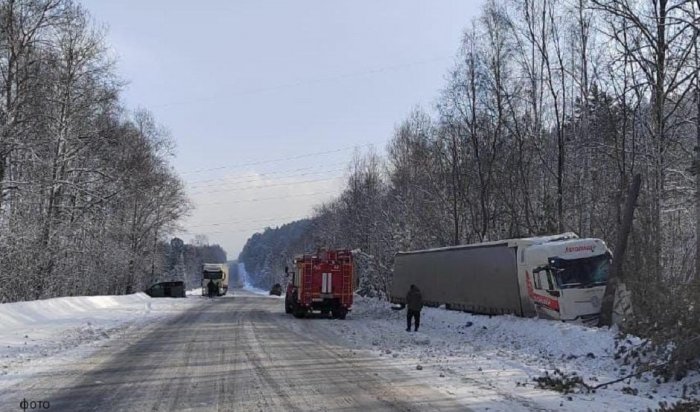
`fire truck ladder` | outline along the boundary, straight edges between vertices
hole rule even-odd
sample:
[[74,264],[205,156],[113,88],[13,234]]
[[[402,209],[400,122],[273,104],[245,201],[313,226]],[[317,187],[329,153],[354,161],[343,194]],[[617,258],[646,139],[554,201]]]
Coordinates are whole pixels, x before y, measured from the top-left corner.
[[[310,295],[312,291],[312,263],[303,263],[303,284],[302,295],[305,297]],[[303,300],[306,301],[306,299]]]
[[343,290],[347,292],[342,296],[342,303],[347,304],[349,299],[353,292],[352,285],[352,275],[351,277],[352,270],[352,266],[349,267],[343,264],[341,267],[342,274]]

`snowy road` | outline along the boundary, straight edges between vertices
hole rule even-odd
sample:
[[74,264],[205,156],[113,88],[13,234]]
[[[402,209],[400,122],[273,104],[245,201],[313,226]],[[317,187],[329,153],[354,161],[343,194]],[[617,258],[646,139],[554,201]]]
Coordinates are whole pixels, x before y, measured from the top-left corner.
[[297,320],[283,313],[281,300],[236,290],[236,296],[201,302],[183,313],[160,323],[126,331],[122,336],[108,340],[102,348],[79,362],[43,373],[5,391],[1,410],[18,410],[19,401],[50,401],[50,411],[69,410],[94,411],[247,410],[256,411],[283,410],[296,411],[339,410],[464,411],[468,409],[442,393],[420,383],[393,364],[391,359],[379,359],[362,351],[350,349],[333,340],[328,334],[315,334],[314,322],[343,322],[327,320]]

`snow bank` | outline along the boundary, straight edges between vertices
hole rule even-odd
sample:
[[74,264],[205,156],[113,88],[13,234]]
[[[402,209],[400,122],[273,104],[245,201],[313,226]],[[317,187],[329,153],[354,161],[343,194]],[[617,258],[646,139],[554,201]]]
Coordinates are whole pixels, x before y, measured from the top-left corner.
[[251,286],[246,285],[243,289],[254,294],[263,296],[267,296],[273,298],[284,298],[284,293],[280,296],[274,295],[270,295],[269,291],[268,291],[258,288]]
[[10,328],[29,327],[49,323],[53,325],[63,322],[72,323],[77,317],[93,314],[97,311],[111,308],[144,305],[144,309],[149,309],[151,298],[143,292],[131,295],[113,296],[68,297],[4,304],[0,305],[0,330],[5,331]]
[[186,295],[188,296],[192,295],[193,296],[202,296],[202,288],[200,287],[201,288],[197,288],[190,290],[186,291]]
[[186,298],[163,298],[153,299],[142,292],[130,295],[114,296],[92,296],[68,297],[4,304],[0,304],[0,388],[16,383],[20,379],[64,362],[71,362],[85,357],[95,349],[100,342],[128,327],[141,325],[145,322],[151,322],[158,318],[179,313],[197,303],[201,297],[193,296]]
[[262,295],[274,297],[278,297],[275,295],[270,295],[268,290],[261,289],[254,286],[252,284],[250,281],[250,276],[245,268],[245,264],[241,262],[242,263],[238,263],[238,267],[239,275],[244,283],[243,289],[250,292],[258,295]]
[[[505,316],[484,316],[427,307],[422,311],[420,332],[406,332],[406,310],[391,310],[391,304],[380,300],[357,297],[353,310],[346,321],[322,322],[328,333],[349,341],[358,349],[370,349],[377,357],[390,357],[394,361],[403,361],[409,373],[423,377],[426,382],[456,397],[475,410],[502,410],[507,411],[541,409],[554,410],[635,410],[644,411],[658,407],[660,401],[675,402],[682,396],[684,385],[695,390],[700,389],[700,378],[697,374],[681,382],[661,383],[648,373],[639,379],[626,380],[589,394],[564,394],[536,388],[533,379],[558,369],[567,374],[576,374],[591,386],[617,379],[630,373],[630,369],[615,358],[617,330],[588,327],[580,324]],[[627,336],[617,343],[629,347],[643,343],[637,337]]]

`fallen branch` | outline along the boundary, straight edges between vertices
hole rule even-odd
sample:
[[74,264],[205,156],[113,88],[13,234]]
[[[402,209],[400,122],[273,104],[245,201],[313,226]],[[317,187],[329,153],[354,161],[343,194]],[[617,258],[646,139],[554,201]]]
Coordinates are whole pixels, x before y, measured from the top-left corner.
[[625,380],[633,377],[637,377],[643,373],[651,371],[657,367],[646,367],[642,368],[636,372],[614,380],[597,385],[592,387],[584,383],[583,385],[590,391],[605,387]]

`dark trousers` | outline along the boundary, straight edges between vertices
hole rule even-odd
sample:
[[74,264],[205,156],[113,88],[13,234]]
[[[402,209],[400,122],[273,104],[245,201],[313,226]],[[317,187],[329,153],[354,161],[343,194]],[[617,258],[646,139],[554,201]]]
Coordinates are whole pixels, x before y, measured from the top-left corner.
[[415,326],[414,330],[417,331],[420,325],[420,311],[417,311],[408,309],[407,312],[407,330],[410,330],[411,326],[411,322],[412,318],[415,319]]

